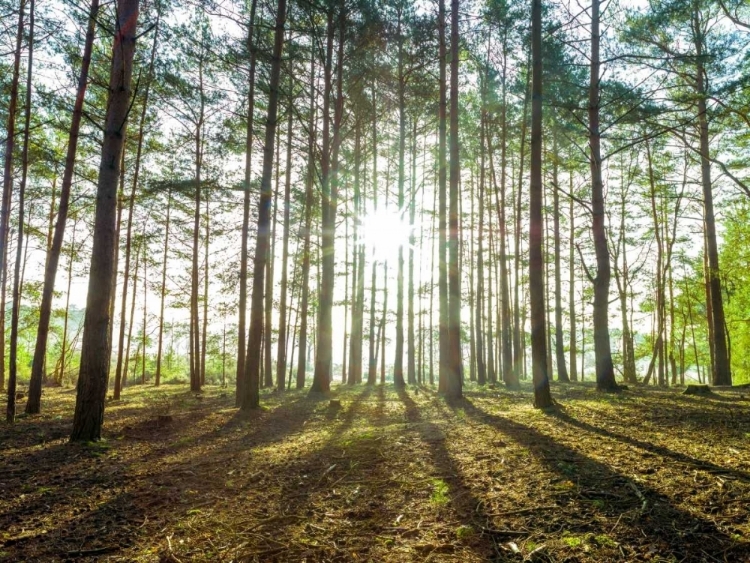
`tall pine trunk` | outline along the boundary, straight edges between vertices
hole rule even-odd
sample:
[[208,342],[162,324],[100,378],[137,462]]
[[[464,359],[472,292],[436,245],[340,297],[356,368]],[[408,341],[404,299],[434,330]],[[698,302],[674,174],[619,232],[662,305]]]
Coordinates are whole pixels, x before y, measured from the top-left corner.
[[[569,198],[569,219],[570,223],[569,238],[569,261],[568,265],[569,273],[568,287],[569,291],[569,310],[570,332],[570,377],[572,381],[578,381],[577,364],[577,340],[576,319],[575,296],[575,218],[574,201],[572,197]],[[572,188],[573,176],[571,171],[569,178],[571,194],[572,195]]]
[[0,215],[0,275],[1,279],[0,302],[0,389],[5,388],[5,309],[6,293],[9,232],[13,178],[13,160],[15,149],[16,132],[15,131],[19,84],[20,66],[24,27],[25,0],[20,0],[13,68],[13,74],[11,82],[5,145],[2,204]]
[[322,126],[322,144],[320,168],[321,186],[321,223],[322,227],[321,242],[322,261],[318,305],[318,314],[315,361],[313,381],[310,391],[314,393],[324,393],[329,391],[332,365],[332,319],[334,274],[335,211],[332,204],[331,144],[331,133],[330,104],[333,85],[332,73],[335,26],[333,8],[329,8],[328,16],[325,65],[324,70],[324,84]]
[[[276,385],[278,391],[285,391],[285,385],[287,344],[287,323],[286,319],[287,311],[288,275],[289,243],[291,192],[293,121],[292,100],[290,96],[287,119],[287,140],[285,170],[284,201],[282,260],[281,282],[279,308],[279,327],[277,348]],[[291,86],[291,74],[289,82]]]
[[237,342],[237,352],[235,394],[235,405],[239,406],[244,392],[245,374],[244,365],[246,353],[247,280],[248,268],[248,236],[250,216],[250,194],[252,165],[253,143],[254,136],[253,132],[255,101],[255,87],[256,51],[254,45],[254,25],[257,0],[252,0],[250,11],[247,44],[250,57],[250,65],[248,77],[248,95],[246,125],[244,176],[243,217],[241,232],[241,247],[239,281],[238,325]]
[[162,274],[160,290],[160,304],[159,321],[155,380],[154,382],[155,386],[159,386],[161,382],[161,373],[163,346],[164,317],[166,290],[166,277],[168,262],[168,253],[169,243],[171,206],[172,200],[171,188],[169,188],[167,195],[167,205],[162,264]]
[[[404,75],[403,50],[404,37],[402,28],[403,24],[403,12],[399,10],[398,19],[398,27],[396,33],[398,37],[398,100],[399,124],[398,151],[398,188],[397,211],[399,218],[403,216],[405,200],[405,139],[406,135],[405,94],[406,80]],[[402,241],[398,249],[397,272],[396,319],[396,330],[394,372],[394,385],[398,388],[405,387],[403,368],[404,340],[404,246]]]
[[447,248],[447,139],[447,92],[446,88],[447,76],[447,61],[445,0],[439,0],[438,7],[439,53],[439,102],[438,131],[439,135],[438,150],[439,235],[438,253],[439,275],[439,358],[438,391],[442,393],[446,393],[449,368],[449,355],[450,351],[448,326],[449,312]]
[[412,125],[411,168],[409,208],[409,254],[407,308],[407,382],[412,385],[417,384],[416,373],[415,321],[414,294],[414,252],[415,238],[414,233],[416,186],[417,133],[417,122],[415,118]]
[[274,145],[277,122],[281,59],[284,40],[284,29],[286,18],[286,0],[278,0],[273,49],[270,72],[269,87],[268,112],[266,122],[258,222],[253,272],[253,286],[251,302],[251,312],[245,368],[245,381],[240,409],[246,410],[259,408],[260,355],[263,325],[264,276],[269,245],[270,227],[270,208],[272,193],[272,180],[274,157]]
[[543,233],[542,200],[543,196],[542,173],[542,94],[542,0],[532,0],[532,98],[531,131],[530,198],[529,217],[530,224],[529,239],[529,293],[531,313],[532,374],[534,389],[534,406],[538,408],[547,408],[552,405],[547,368],[547,359],[546,320],[544,286]]
[[82,344],[75,412],[71,440],[76,441],[98,441],[101,437],[110,356],[109,335],[109,309],[111,298],[114,263],[115,227],[118,182],[127,116],[130,105],[132,71],[139,6],[139,0],[118,0],[117,13],[106,117],[97,190],[97,200],[93,236],[93,243]]
[[[695,88],[696,86],[701,163],[701,182],[703,195],[708,284],[711,309],[709,320],[713,352],[712,375],[712,385],[732,385],[732,378],[725,328],[725,318],[720,271],[713,199],[713,192],[710,165],[709,130],[707,114],[705,74],[703,57],[703,42],[700,34],[696,33],[695,45],[697,66]],[[697,21],[693,26],[698,27]]]
[[588,123],[592,193],[591,205],[593,218],[592,225],[597,268],[596,275],[593,279],[594,289],[594,311],[593,315],[596,374],[597,389],[601,391],[617,391],[618,387],[615,377],[610,345],[608,308],[609,302],[610,264],[609,250],[606,236],[604,194],[603,189],[600,127],[599,123],[600,93],[600,0],[592,0],[591,9],[591,42]]
[[302,260],[300,312],[299,347],[296,382],[296,388],[301,389],[305,386],[308,328],[309,286],[311,234],[314,180],[315,172],[314,158],[316,142],[316,135],[315,78],[315,54],[311,52],[310,75],[311,86],[310,91],[308,133],[308,151],[307,174],[305,190],[305,198],[303,254]]
[[561,258],[560,204],[558,174],[557,131],[554,135],[553,164],[553,223],[555,292],[555,346],[558,381],[566,382],[570,381],[566,365],[563,338],[562,307],[562,283]]
[[8,389],[8,397],[6,417],[6,422],[13,424],[15,417],[15,409],[17,373],[18,340],[22,285],[21,265],[23,260],[24,237],[25,201],[25,192],[28,176],[29,139],[30,135],[31,103],[33,60],[35,14],[35,0],[30,0],[29,12],[28,53],[25,108],[24,113],[24,127],[22,157],[22,173],[18,196],[18,231],[14,272],[13,299],[11,325]]
[[449,302],[448,313],[448,364],[445,393],[447,398],[453,400],[462,398],[462,365],[461,342],[461,295],[459,253],[460,240],[459,229],[459,178],[460,172],[458,126],[458,78],[459,56],[459,0],[452,0],[451,7],[451,66],[450,93],[450,177],[449,181],[450,193],[449,220],[448,275]]

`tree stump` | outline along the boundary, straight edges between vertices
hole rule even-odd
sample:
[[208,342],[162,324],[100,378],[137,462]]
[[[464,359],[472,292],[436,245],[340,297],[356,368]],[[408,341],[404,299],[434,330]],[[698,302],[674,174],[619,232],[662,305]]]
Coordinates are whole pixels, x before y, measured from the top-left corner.
[[162,426],[170,423],[174,420],[173,419],[172,415],[157,415],[157,424],[158,426]]
[[688,395],[713,395],[713,392],[708,385],[701,385],[689,384],[683,392],[683,394]]

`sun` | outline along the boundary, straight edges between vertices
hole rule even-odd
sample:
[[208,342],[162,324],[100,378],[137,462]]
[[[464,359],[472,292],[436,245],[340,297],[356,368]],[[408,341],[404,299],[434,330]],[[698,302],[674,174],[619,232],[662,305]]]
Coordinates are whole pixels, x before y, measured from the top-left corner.
[[381,261],[397,258],[399,249],[402,245],[406,249],[409,244],[409,237],[413,230],[408,221],[408,211],[405,212],[396,208],[389,208],[381,207],[376,210],[371,208],[361,220],[363,242],[369,254],[373,254],[376,260]]

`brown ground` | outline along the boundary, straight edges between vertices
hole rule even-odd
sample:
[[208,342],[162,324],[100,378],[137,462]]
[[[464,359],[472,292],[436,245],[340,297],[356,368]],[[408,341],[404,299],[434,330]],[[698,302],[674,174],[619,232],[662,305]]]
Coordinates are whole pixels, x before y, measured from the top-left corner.
[[[750,562],[750,400],[733,391],[709,397],[688,397],[671,390],[637,389],[614,396],[598,396],[589,386],[554,386],[560,407],[549,414],[533,410],[529,392],[509,393],[500,389],[468,390],[466,400],[451,406],[428,389],[358,388],[336,390],[339,407],[295,391],[284,396],[264,395],[264,411],[244,416],[233,408],[233,395],[211,387],[199,399],[178,387],[126,389],[124,401],[107,406],[104,443],[75,446],[67,443],[75,390],[45,390],[43,416],[20,419],[14,427],[0,426],[0,560],[5,561],[447,561],[664,562],[703,561]],[[156,417],[168,414],[174,419],[160,425]]]

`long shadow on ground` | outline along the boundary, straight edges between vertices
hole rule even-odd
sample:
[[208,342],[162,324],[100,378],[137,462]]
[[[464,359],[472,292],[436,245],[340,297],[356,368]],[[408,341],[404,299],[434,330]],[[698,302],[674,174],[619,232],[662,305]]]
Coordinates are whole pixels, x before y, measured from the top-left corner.
[[[622,560],[637,560],[650,558],[654,549],[662,556],[671,556],[680,561],[744,561],[750,559],[750,545],[734,541],[712,521],[675,507],[671,499],[643,483],[621,474],[609,466],[592,459],[530,426],[484,411],[466,398],[460,405],[468,416],[492,427],[515,442],[529,449],[537,460],[549,471],[559,473],[573,481],[578,490],[603,491],[609,501],[601,508],[613,523],[613,532],[624,551]],[[570,525],[581,531],[599,534],[603,532],[586,521],[570,521]],[[581,430],[596,432],[596,429],[581,424]],[[571,477],[571,468],[576,473]],[[571,421],[570,417],[561,420]]]

